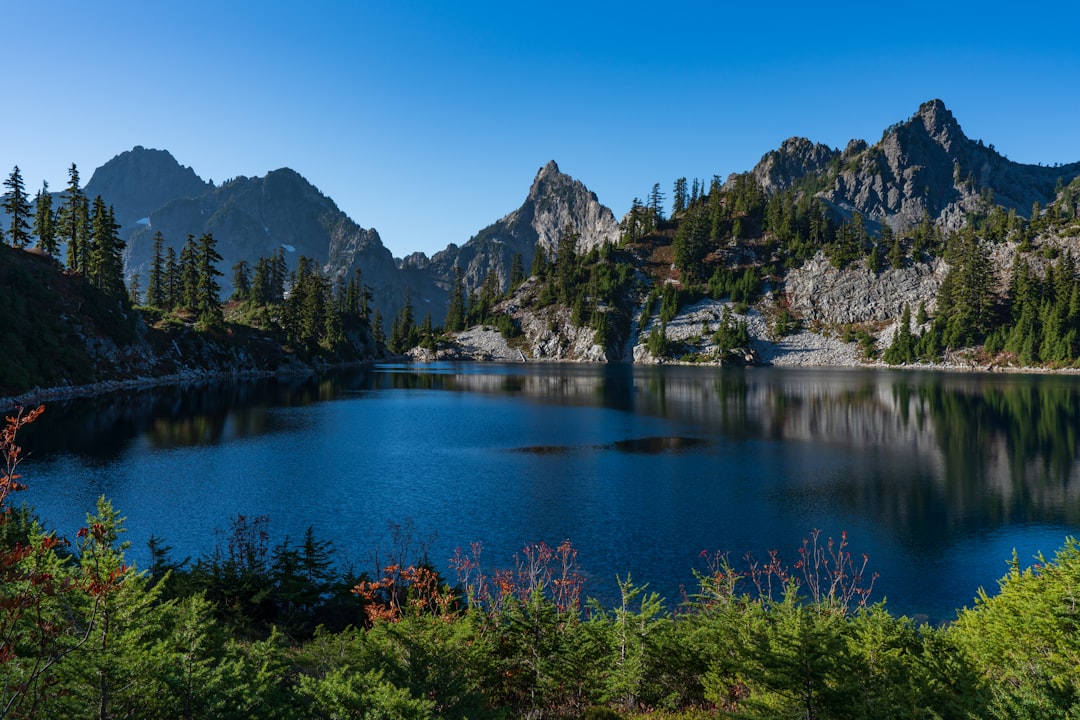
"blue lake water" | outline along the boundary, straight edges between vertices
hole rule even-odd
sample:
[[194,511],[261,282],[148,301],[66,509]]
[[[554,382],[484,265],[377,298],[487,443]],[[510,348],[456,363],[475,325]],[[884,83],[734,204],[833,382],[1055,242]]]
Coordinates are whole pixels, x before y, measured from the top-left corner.
[[509,568],[526,543],[572,541],[586,580],[585,592],[609,605],[615,600],[615,577],[630,574],[677,605],[684,588],[692,592],[701,552],[728,551],[737,568],[748,551],[761,559],[773,548],[792,566],[803,538],[815,528],[834,538],[846,530],[854,556],[869,555],[869,571],[879,573],[871,600],[886,599],[892,611],[947,621],[983,587],[993,590],[1015,548],[1026,565],[1039,550],[1050,555],[1080,528],[1077,433],[1080,428],[1080,378],[839,369],[660,367],[565,365],[442,364],[390,366],[314,378],[169,388],[53,404],[22,439],[31,454],[21,470],[30,489],[15,499],[32,505],[48,526],[72,537],[102,494],[127,518],[129,557],[144,566],[151,534],[171,545],[177,558],[209,554],[236,514],[268,516],[272,543],[301,536],[308,526],[334,543],[340,561],[371,571],[377,548],[387,549],[393,525],[402,526],[444,573],[453,550],[479,540],[487,569]]

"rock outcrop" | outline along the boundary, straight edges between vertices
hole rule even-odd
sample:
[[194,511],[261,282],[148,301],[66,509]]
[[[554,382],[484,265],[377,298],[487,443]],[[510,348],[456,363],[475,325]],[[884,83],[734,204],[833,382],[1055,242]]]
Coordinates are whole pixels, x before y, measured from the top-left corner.
[[987,209],[992,202],[1027,217],[1036,201],[1044,207],[1054,199],[1059,182],[1066,184],[1080,175],[1080,163],[1051,167],[1012,163],[992,147],[968,138],[951,112],[939,99],[924,103],[910,119],[887,129],[879,142],[873,145],[854,139],[841,154],[801,138],[786,140],[779,149],[766,154],[751,173],[766,192],[777,192],[802,183],[835,208],[841,216],[858,212],[873,222],[887,222],[895,229],[914,226],[926,215],[945,228],[958,229],[969,213]]
[[448,291],[453,280],[455,265],[461,268],[466,289],[477,288],[490,273],[496,273],[501,289],[507,289],[513,256],[520,253],[526,272],[531,265],[537,248],[543,248],[548,257],[554,257],[562,231],[568,226],[581,235],[576,250],[582,252],[619,239],[619,225],[612,211],[600,203],[596,195],[579,181],[561,172],[552,160],[539,170],[524,202],[519,208],[482,230],[462,246],[452,244],[429,259],[423,254],[412,254],[401,263],[404,271],[427,271],[438,286]]

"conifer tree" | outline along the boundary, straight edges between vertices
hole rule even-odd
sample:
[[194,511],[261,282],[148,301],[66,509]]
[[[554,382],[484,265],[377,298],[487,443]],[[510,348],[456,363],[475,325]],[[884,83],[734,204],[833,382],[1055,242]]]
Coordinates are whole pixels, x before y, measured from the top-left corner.
[[163,254],[164,246],[164,237],[160,230],[154,233],[146,301],[149,306],[161,309],[166,308],[167,300],[167,288],[168,278]]
[[91,223],[91,241],[88,248],[88,265],[85,269],[88,279],[97,287],[110,295],[125,296],[122,255],[125,242],[119,237],[119,226],[115,221],[115,215],[111,207],[107,208],[100,195],[94,199]]
[[134,307],[142,305],[142,292],[139,275],[138,273],[133,273],[128,284],[128,295],[129,303]]
[[449,332],[458,332],[464,329],[466,317],[466,310],[465,289],[460,266],[454,265],[454,278],[445,325],[445,329]]
[[198,248],[193,234],[188,234],[187,240],[180,253],[179,260],[180,298],[179,305],[189,309],[196,310],[198,305],[199,269]]
[[204,233],[199,240],[197,250],[197,275],[194,307],[198,312],[201,319],[207,322],[219,322],[222,318],[222,310],[220,298],[221,288],[216,278],[223,275],[216,265],[223,259],[216,249],[216,241],[211,233]]
[[410,296],[410,290],[406,287],[405,302],[393,324],[389,342],[389,346],[395,353],[403,353],[415,345],[416,328]]
[[684,176],[675,181],[673,192],[673,199],[672,214],[673,218],[677,214],[685,210],[687,205],[687,180]]
[[233,288],[232,299],[238,301],[245,301],[250,298],[252,282],[250,265],[245,260],[241,260],[232,267],[232,282]]
[[165,286],[163,309],[172,310],[179,306],[183,303],[183,283],[182,272],[175,249],[171,246],[166,249],[164,266]]
[[67,265],[70,270],[85,272],[88,253],[89,229],[89,209],[87,199],[79,184],[79,173],[74,162],[69,169],[69,180],[57,217],[57,235],[67,243]]
[[30,226],[29,219],[31,215],[30,205],[20,171],[17,164],[3,185],[8,191],[0,206],[9,215],[10,223],[7,235],[13,247],[24,248],[29,244],[30,234]]
[[512,291],[522,284],[525,280],[523,264],[523,259],[521,253],[514,253],[512,260],[508,283],[508,290]]
[[38,238],[37,247],[52,256],[56,255],[58,250],[56,236],[56,225],[52,205],[52,197],[48,190],[48,183],[43,181],[43,186],[35,197],[35,213],[32,231]]

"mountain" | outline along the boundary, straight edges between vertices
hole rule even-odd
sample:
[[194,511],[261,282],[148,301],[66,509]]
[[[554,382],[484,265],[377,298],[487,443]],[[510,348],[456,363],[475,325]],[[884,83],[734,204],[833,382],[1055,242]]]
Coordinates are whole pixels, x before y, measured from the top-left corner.
[[285,167],[259,178],[237,177],[219,186],[203,181],[192,169],[179,164],[168,151],[138,147],[117,156],[95,171],[85,190],[91,198],[99,194],[113,206],[127,246],[124,259],[127,276],[138,273],[144,284],[148,276],[154,233],[161,231],[167,246],[179,252],[188,235],[212,233],[217,241],[224,294],[231,292],[231,267],[242,259],[251,264],[284,246],[292,268],[300,254],[314,259],[333,280],[346,279],[359,269],[387,323],[402,308],[408,288],[418,316],[430,313],[436,324],[444,319],[455,266],[462,267],[468,290],[478,287],[489,273],[497,273],[501,287],[506,287],[514,254],[520,254],[527,270],[538,246],[552,255],[564,226],[573,226],[581,235],[579,251],[617,240],[619,226],[613,214],[582,183],[561,172],[553,160],[540,169],[521,207],[484,229],[463,245],[452,244],[430,258],[419,252],[397,262],[374,229],[362,228],[301,175]]
[[127,237],[152,212],[174,199],[200,196],[214,186],[200,178],[191,168],[180,165],[168,151],[135,146],[132,150],[121,153],[96,170],[83,190],[91,200],[99,195],[113,206],[117,221]]
[[539,170],[522,205],[516,210],[483,229],[462,246],[452,244],[430,258],[419,252],[405,258],[401,265],[403,272],[429,278],[435,287],[429,288],[426,296],[445,307],[445,297],[453,281],[455,265],[461,268],[466,289],[478,288],[489,273],[497,273],[500,288],[507,289],[514,254],[521,254],[526,272],[531,265],[537,248],[542,248],[549,257],[554,256],[562,231],[569,226],[580,234],[577,247],[579,253],[607,243],[616,243],[619,236],[619,225],[612,211],[600,203],[596,195],[581,182],[560,171],[555,161],[550,161]]
[[[126,273],[148,278],[154,234],[160,230],[167,244],[179,252],[188,235],[214,234],[221,255],[222,285],[227,295],[231,287],[231,267],[242,259],[252,265],[261,257],[269,257],[280,247],[286,248],[289,266],[294,268],[299,255],[308,256],[329,269],[336,278],[358,266],[363,268],[363,279],[370,287],[384,313],[394,311],[403,303],[405,291],[392,256],[382,244],[377,231],[360,227],[308,181],[291,169],[283,168],[257,178],[237,177],[219,186],[205,186],[201,193],[175,196],[146,214],[146,219],[129,231],[125,260]],[[102,196],[116,207],[140,207],[122,184],[114,183],[118,190]]]
[[969,139],[941,100],[925,102],[910,119],[886,129],[880,141],[872,145],[853,139],[842,153],[802,138],[787,139],[779,149],[767,153],[752,171],[754,178],[769,193],[800,185],[811,190],[845,216],[857,212],[874,221],[888,220],[895,230],[916,225],[925,214],[948,229],[960,228],[967,214],[987,209],[993,203],[1027,217],[1036,201],[1044,207],[1056,196],[1056,187],[1080,175],[1080,163],[1051,167],[1014,163],[989,146]]

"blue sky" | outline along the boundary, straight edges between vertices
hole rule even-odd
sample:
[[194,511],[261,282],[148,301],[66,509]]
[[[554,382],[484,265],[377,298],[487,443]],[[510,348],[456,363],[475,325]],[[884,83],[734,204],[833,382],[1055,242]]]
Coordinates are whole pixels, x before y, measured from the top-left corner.
[[238,175],[256,176],[286,165],[299,171],[363,227],[375,227],[395,256],[457,244],[520,205],[537,170],[550,159],[592,189],[619,217],[657,181],[668,196],[676,177],[703,178],[751,169],[763,154],[794,134],[841,148],[853,137],[875,142],[888,125],[909,118],[923,101],[941,97],[971,138],[981,138],[1015,161],[1050,164],[1080,161],[1080,4],[1001,5],[997,3],[737,3],[545,2],[263,2],[14,0],[3,5],[3,57],[18,60],[19,87],[7,86],[0,115],[0,172],[19,164],[31,193],[45,180],[60,190],[73,161],[86,181],[96,167],[135,145],[169,150],[181,164],[218,183]]

